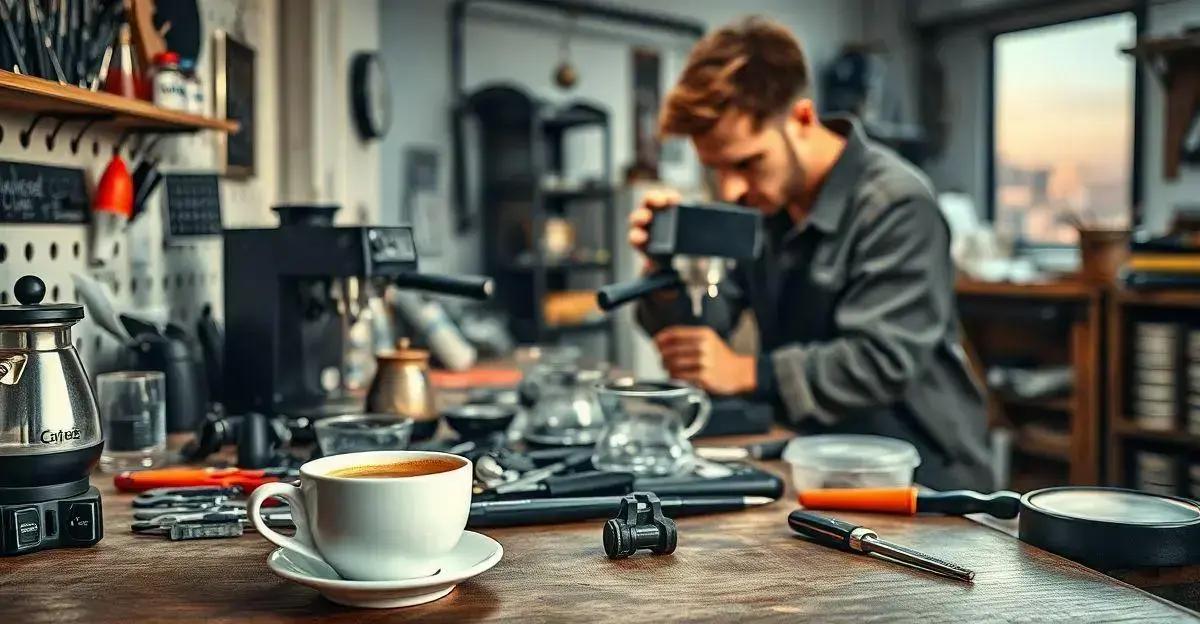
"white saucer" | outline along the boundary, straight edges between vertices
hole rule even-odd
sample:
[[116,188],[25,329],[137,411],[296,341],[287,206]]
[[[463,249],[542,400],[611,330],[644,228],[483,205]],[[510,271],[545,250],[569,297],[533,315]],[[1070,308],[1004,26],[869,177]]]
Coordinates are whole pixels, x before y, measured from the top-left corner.
[[356,581],[341,579],[334,570],[322,562],[313,560],[301,554],[281,548],[275,550],[268,558],[268,566],[278,576],[315,589],[332,602],[355,607],[388,608],[412,606],[434,601],[448,595],[458,583],[475,576],[493,567],[503,557],[503,548],[498,542],[484,535],[465,530],[456,547],[442,559],[440,571],[432,576],[394,581]]

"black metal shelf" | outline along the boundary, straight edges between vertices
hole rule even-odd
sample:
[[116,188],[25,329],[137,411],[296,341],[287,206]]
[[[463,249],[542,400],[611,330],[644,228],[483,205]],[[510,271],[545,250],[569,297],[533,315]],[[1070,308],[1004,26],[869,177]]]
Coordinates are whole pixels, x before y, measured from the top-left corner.
[[560,110],[554,111],[542,119],[542,128],[548,132],[559,133],[572,128],[590,125],[608,125],[608,116],[607,112],[596,107],[584,104],[576,104]]
[[546,200],[564,202],[579,200],[600,199],[605,199],[611,197],[615,190],[610,187],[600,186],[586,186],[581,188],[552,189],[542,188],[542,195]]
[[613,266],[612,261],[590,260],[569,260],[563,261],[547,262],[540,266],[528,261],[518,261],[508,264],[505,269],[511,272],[527,272],[542,269],[542,270],[558,272],[611,270]]
[[[605,318],[564,327],[547,324],[543,304],[550,293],[566,290],[589,289],[616,280],[613,261],[551,261],[538,250],[549,220],[563,219],[574,225],[580,245],[597,249],[613,248],[619,241],[612,157],[612,129],[607,110],[581,100],[564,106],[551,104],[514,85],[496,84],[473,92],[458,110],[479,123],[456,123],[456,128],[474,127],[480,132],[479,191],[487,272],[497,278],[498,303],[507,310],[513,334],[519,342],[556,341],[565,336],[606,331],[605,349],[610,359],[616,358],[615,326]],[[585,184],[564,186],[546,182],[564,180],[566,158],[564,141],[568,130],[587,126],[600,129],[598,138],[589,133],[577,138],[601,141],[603,171],[595,172]]]
[[599,318],[587,320],[579,323],[567,325],[549,325],[545,328],[548,334],[553,337],[560,337],[564,335],[587,333],[599,330],[607,330],[611,329],[612,321],[610,317]]

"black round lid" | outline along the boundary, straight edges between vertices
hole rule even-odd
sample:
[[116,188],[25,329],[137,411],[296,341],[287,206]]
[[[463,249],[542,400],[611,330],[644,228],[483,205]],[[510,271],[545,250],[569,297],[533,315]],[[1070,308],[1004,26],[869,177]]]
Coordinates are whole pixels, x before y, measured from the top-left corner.
[[23,325],[39,323],[74,322],[84,318],[83,306],[79,304],[41,304],[46,292],[45,284],[40,278],[27,274],[16,281],[13,291],[19,305],[0,305],[0,325]]

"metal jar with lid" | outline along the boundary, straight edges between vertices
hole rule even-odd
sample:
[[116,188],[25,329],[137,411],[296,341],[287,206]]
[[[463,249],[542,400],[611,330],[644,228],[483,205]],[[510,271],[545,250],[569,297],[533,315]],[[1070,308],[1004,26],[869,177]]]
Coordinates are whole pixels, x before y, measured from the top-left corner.
[[428,350],[412,348],[408,339],[401,338],[393,350],[380,351],[376,353],[377,369],[367,395],[366,410],[373,414],[395,414],[413,419],[414,425],[411,439],[419,441],[432,437],[436,430],[439,418],[433,404],[433,399],[428,373],[430,355]]
[[94,393],[72,340],[72,326],[84,318],[83,306],[76,304],[42,304],[47,289],[41,279],[28,275],[18,279],[13,290],[19,305],[0,305],[0,499],[44,500],[73,496],[87,491],[89,473],[99,459],[103,442]]

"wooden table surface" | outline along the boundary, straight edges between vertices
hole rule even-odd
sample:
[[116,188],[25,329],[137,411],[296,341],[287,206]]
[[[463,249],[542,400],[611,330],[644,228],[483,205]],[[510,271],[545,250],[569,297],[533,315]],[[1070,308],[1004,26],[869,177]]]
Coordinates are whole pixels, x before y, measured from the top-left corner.
[[[830,549],[793,536],[785,517],[795,506],[790,489],[785,499],[756,510],[680,519],[678,551],[668,556],[639,555],[612,562],[603,553],[600,521],[542,527],[483,530],[504,545],[505,557],[493,569],[465,583],[437,603],[397,610],[353,610],[326,601],[315,591],[273,576],[265,562],[274,546],[253,533],[234,539],[179,542],[131,534],[129,496],[114,492],[108,477],[97,476],[92,481],[103,490],[106,537],[95,548],[51,551],[0,560],[0,623],[191,621],[220,622],[372,622],[418,620],[428,622],[477,621],[626,622],[770,620],[779,621],[1038,621],[1197,621],[1197,614],[1109,577],[1017,541],[1004,533],[961,518],[839,514],[877,530],[880,535],[977,570],[973,585],[946,579],[885,561]],[[783,465],[772,463],[766,467],[783,475]],[[714,442],[747,442],[742,438]]]

